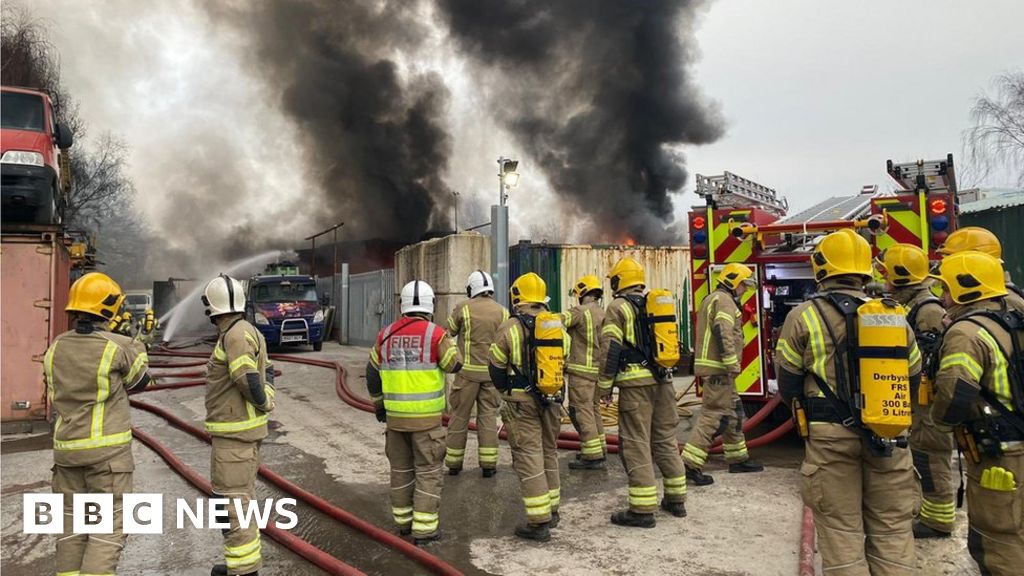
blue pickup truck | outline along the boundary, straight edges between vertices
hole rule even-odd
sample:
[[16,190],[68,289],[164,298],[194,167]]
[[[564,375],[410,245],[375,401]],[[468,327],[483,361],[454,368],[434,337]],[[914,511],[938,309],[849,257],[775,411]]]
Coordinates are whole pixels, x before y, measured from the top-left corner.
[[325,333],[325,312],[317,292],[315,280],[312,276],[298,274],[295,265],[270,265],[265,272],[250,279],[248,288],[247,305],[248,318],[264,336],[268,346],[299,345],[311,345],[316,352],[322,350]]

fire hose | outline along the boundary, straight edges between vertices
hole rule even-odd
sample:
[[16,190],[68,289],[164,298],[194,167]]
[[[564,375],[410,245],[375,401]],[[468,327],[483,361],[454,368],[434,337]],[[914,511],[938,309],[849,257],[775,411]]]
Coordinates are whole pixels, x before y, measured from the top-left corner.
[[[334,557],[304,540],[269,523],[262,531],[278,543],[332,575],[351,576],[365,576],[364,573]],[[133,437],[138,439],[159,455],[174,470],[191,484],[208,495],[213,495],[211,484],[194,470],[174,455],[171,451],[148,434],[137,428],[132,426]]]

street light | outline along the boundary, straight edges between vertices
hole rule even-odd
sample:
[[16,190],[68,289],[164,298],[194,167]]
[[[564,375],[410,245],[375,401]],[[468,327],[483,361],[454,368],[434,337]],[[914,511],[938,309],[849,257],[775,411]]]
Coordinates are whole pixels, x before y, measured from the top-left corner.
[[499,167],[499,191],[500,205],[505,207],[508,195],[508,190],[517,186],[520,174],[517,171],[518,161],[502,157],[497,160]]

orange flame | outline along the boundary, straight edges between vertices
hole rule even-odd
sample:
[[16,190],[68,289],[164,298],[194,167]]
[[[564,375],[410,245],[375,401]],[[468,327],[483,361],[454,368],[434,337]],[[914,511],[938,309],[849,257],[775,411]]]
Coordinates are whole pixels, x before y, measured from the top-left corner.
[[634,246],[636,245],[636,241],[635,239],[631,237],[627,237],[625,240],[625,245],[630,246]]

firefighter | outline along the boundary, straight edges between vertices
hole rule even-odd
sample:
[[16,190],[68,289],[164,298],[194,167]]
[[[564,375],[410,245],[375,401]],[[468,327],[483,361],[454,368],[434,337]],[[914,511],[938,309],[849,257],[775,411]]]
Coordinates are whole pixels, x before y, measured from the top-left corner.
[[714,437],[722,434],[724,452],[730,473],[760,472],[764,465],[749,459],[743,431],[744,410],[735,385],[735,378],[741,371],[742,352],[744,347],[743,320],[738,300],[747,290],[756,289],[750,268],[741,263],[729,263],[720,271],[717,289],[704,299],[696,319],[695,375],[700,377],[703,390],[701,415],[682,451],[688,481],[699,486],[713,484],[713,477],[702,472]]
[[[1002,262],[1002,248],[999,240],[990,230],[980,227],[971,226],[960,228],[953,232],[939,248],[938,252],[946,256],[964,251],[974,250],[983,252],[992,256]],[[1007,289],[1006,302],[1013,309],[1024,312],[1024,290],[1014,284],[1008,271],[1004,271],[1004,281]]]
[[605,313],[601,303],[603,292],[600,279],[594,275],[585,275],[575,284],[571,294],[578,299],[578,305],[563,313],[564,322],[570,337],[571,345],[567,364],[570,419],[580,438],[581,448],[576,460],[569,462],[569,469],[593,470],[605,468],[606,440],[600,409],[600,398],[596,393],[598,373],[597,361],[600,350],[599,334]]
[[923,495],[918,521],[914,525],[915,538],[934,538],[949,537],[953,531],[955,515],[955,490],[952,467],[953,438],[951,433],[937,429],[929,414],[928,405],[931,395],[931,384],[937,364],[937,356],[944,325],[945,309],[940,300],[931,293],[932,280],[928,275],[930,266],[928,256],[920,247],[907,244],[897,244],[887,249],[883,256],[887,292],[906,309],[908,322],[914,331],[923,359],[923,375],[920,392],[911,395],[913,418],[910,439],[911,454]]
[[201,298],[210,319],[217,329],[218,339],[207,365],[206,386],[206,430],[212,438],[210,473],[213,492],[220,497],[232,499],[226,508],[230,528],[224,530],[224,564],[218,564],[211,570],[212,575],[257,574],[262,562],[260,532],[254,521],[242,528],[236,510],[236,504],[246,510],[255,496],[255,482],[260,461],[259,450],[261,441],[267,436],[269,415],[274,407],[273,367],[268,358],[264,336],[244,318],[246,300],[243,285],[235,278],[222,274],[207,283]]
[[467,300],[452,311],[447,320],[449,334],[458,338],[458,345],[464,360],[463,368],[455,377],[449,396],[450,407],[445,462],[451,475],[456,475],[462,470],[470,415],[475,404],[477,413],[478,458],[483,477],[488,478],[496,474],[498,457],[498,435],[497,416],[501,403],[501,396],[490,380],[488,369],[489,346],[494,341],[499,325],[509,317],[508,311],[494,300],[494,284],[490,274],[478,269],[469,275],[466,288]]
[[639,351],[639,326],[637,320],[640,311],[627,297],[644,295],[645,286],[645,270],[637,260],[627,257],[618,261],[608,275],[615,299],[609,304],[602,326],[598,384],[601,396],[610,397],[613,385],[619,386],[620,454],[628,477],[629,493],[629,509],[612,514],[611,523],[622,526],[652,528],[656,523],[654,513],[659,506],[654,465],[659,468],[663,476],[664,496],[660,504],[661,508],[677,517],[685,517],[686,477],[676,438],[678,419],[674,388],[670,375],[659,380]]
[[[527,356],[535,353],[527,343],[529,338],[528,325],[539,314],[548,310],[545,281],[536,274],[528,273],[517,278],[510,288],[510,301],[513,307],[513,316],[500,326],[496,340],[490,348],[489,367],[491,378],[497,388],[505,395],[501,413],[503,423],[507,430],[515,470],[518,476],[527,519],[526,524],[516,527],[514,534],[520,538],[542,542],[550,541],[550,530],[559,524],[560,485],[557,444],[561,423],[561,403],[541,396],[537,388],[536,373],[524,367],[530,362]],[[563,342],[568,339],[563,330]]]
[[416,280],[404,285],[401,294],[401,318],[381,330],[371,351],[366,371],[367,387],[375,406],[377,421],[386,424],[386,452],[390,465],[390,499],[394,521],[402,535],[412,535],[417,545],[437,540],[440,536],[439,523],[445,438],[441,417],[445,407],[445,373],[457,373],[463,367],[463,359],[453,338],[431,321],[434,313],[434,292],[426,282]]
[[[845,397],[851,377],[846,351],[855,336],[847,333],[847,317],[831,302],[846,297],[865,300],[863,288],[873,275],[871,248],[865,239],[848,228],[827,235],[815,248],[811,258],[813,273],[818,284],[819,296],[797,306],[786,316],[775,354],[780,391],[787,405],[792,406],[805,443],[805,458],[800,468],[802,500],[813,512],[824,572],[829,574],[872,575],[912,574],[915,569],[915,548],[912,528],[916,491],[910,451],[894,443],[880,443],[850,408],[852,398]],[[911,328],[906,326],[907,347],[903,361],[912,387],[920,378],[921,358]]]
[[967,251],[944,257],[939,272],[946,289],[943,296],[951,322],[944,336],[938,373],[936,377],[936,396],[931,408],[932,419],[941,427],[956,427],[956,437],[967,461],[968,549],[983,574],[998,576],[1020,574],[1024,561],[1024,402],[1021,379],[1021,315],[1012,312],[1013,325],[994,315],[1008,311],[1003,269],[998,259],[978,251]]
[[[63,495],[64,533],[56,542],[56,573],[61,574],[114,574],[125,542],[122,523],[121,502],[123,494],[132,492],[134,463],[131,448],[132,438],[127,390],[144,388],[150,381],[146,348],[136,340],[108,331],[110,321],[115,318],[125,298],[118,284],[104,273],[90,272],[71,285],[66,311],[72,314],[76,328],[56,337],[44,356],[44,374],[51,405],[55,414],[52,490]],[[74,534],[72,523],[73,499],[75,494],[114,494],[113,534]]]

